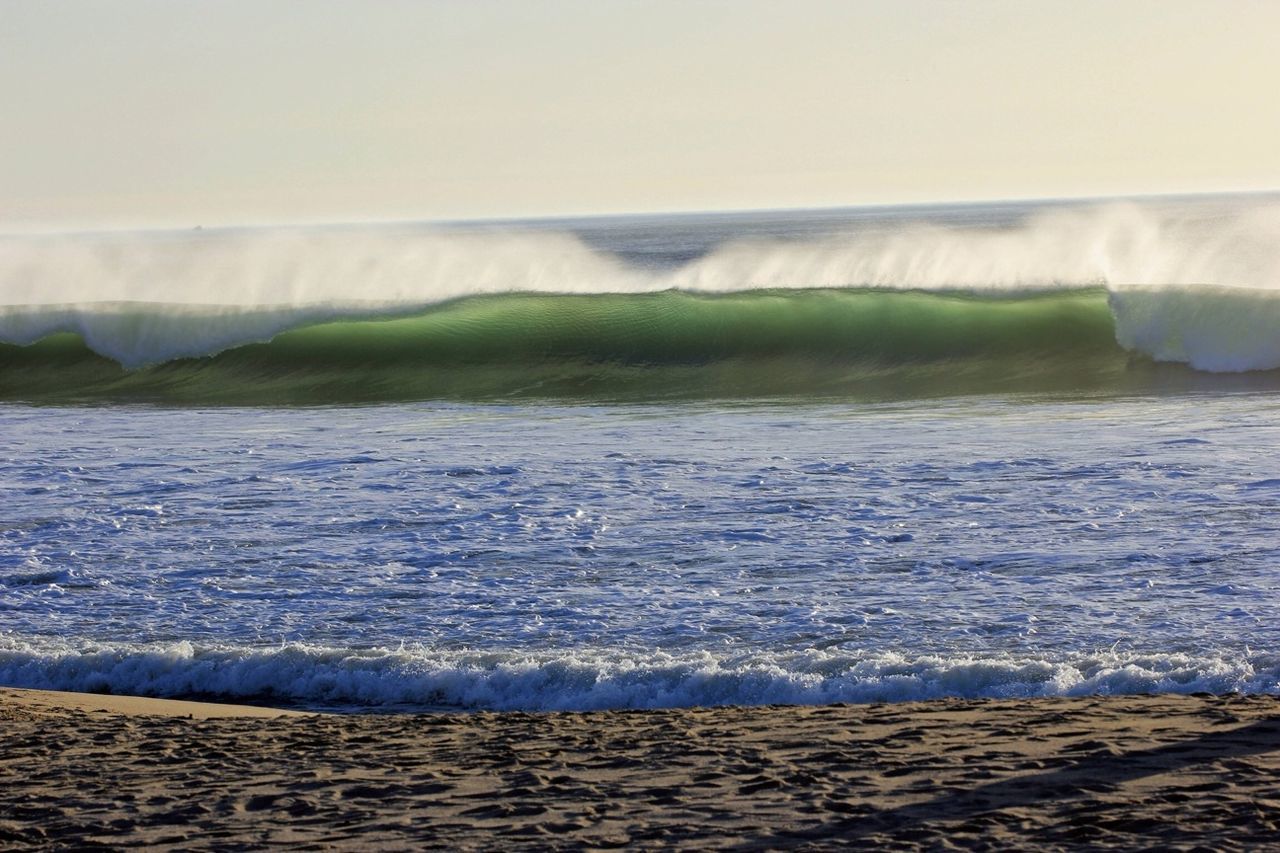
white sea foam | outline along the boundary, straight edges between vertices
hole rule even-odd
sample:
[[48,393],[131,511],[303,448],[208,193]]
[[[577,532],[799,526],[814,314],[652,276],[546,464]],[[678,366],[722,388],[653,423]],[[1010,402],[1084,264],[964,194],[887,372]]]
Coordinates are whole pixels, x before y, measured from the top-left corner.
[[358,650],[295,645],[263,649],[195,645],[187,641],[165,646],[30,644],[10,639],[0,642],[0,682],[10,686],[162,696],[207,695],[231,699],[266,698],[309,704],[508,710],[570,710],[678,707],[699,705],[908,701],[954,697],[1023,697],[1161,692],[1280,692],[1280,656],[1243,653],[1236,656],[1105,652],[1057,659],[1007,656],[906,656],[890,653],[851,653],[814,650],[729,656],[707,652],[681,655],[614,650],[525,652],[442,651],[420,648]]
[[1179,362],[1210,372],[1234,372],[1280,368],[1280,291],[1257,289],[1192,287],[1188,288],[1128,288],[1111,291],[1109,303],[1116,322],[1117,341],[1128,350],[1143,353],[1159,361]]

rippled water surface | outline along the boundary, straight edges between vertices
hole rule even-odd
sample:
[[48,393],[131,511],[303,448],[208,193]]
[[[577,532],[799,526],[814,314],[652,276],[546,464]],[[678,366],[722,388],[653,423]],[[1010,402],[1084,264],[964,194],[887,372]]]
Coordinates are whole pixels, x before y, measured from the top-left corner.
[[871,406],[717,405],[565,407],[431,404],[315,409],[0,408],[0,683],[160,693],[274,697],[298,702],[479,707],[588,707],[1144,690],[1277,690],[1280,612],[1280,404],[1265,394],[1120,400],[969,399]]

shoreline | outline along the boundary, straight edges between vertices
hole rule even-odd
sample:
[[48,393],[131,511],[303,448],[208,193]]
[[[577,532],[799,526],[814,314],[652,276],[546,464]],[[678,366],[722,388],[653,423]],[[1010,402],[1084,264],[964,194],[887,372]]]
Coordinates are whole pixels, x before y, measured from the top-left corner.
[[1010,700],[946,700],[874,705],[721,707],[628,711],[318,715],[280,709],[3,688],[0,694],[0,846],[58,847],[99,843],[120,846],[190,847],[287,843],[321,846],[446,846],[452,849],[663,846],[714,848],[836,847],[854,843],[905,849],[963,846],[1063,848],[1208,845],[1220,850],[1250,849],[1280,828],[1280,696],[1175,694]]

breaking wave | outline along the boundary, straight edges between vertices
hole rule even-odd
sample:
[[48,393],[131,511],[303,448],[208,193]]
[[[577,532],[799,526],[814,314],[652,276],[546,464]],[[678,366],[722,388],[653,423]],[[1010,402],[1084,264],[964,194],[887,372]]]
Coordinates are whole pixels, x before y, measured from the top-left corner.
[[1024,656],[913,656],[812,650],[732,656],[708,652],[676,654],[600,650],[529,652],[442,651],[419,648],[357,650],[298,645],[261,649],[194,645],[186,641],[164,646],[92,646],[35,649],[12,641],[0,648],[0,683],[21,687],[168,697],[195,697],[357,708],[391,707],[428,710],[581,710],[736,705],[894,702],[948,698],[1001,698],[1166,692],[1280,692],[1280,657],[1247,652],[1237,657],[1107,651],[1053,659]]
[[393,227],[22,237],[0,239],[0,399],[146,399],[180,402],[323,402],[535,395],[609,397],[852,395],[958,393],[1009,390],[1135,390],[1202,385],[1210,380],[1189,374],[1274,371],[1280,362],[1280,208],[1263,205],[1178,215],[1134,205],[1052,209],[1005,228],[874,223],[856,232],[804,239],[728,240],[677,264],[645,266],[565,232]]

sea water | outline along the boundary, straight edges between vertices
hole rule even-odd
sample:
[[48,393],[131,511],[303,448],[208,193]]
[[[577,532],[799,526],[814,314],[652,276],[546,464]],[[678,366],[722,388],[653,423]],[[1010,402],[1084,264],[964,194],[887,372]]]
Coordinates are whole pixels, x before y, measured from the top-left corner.
[[290,231],[8,238],[0,243],[0,329],[0,515],[0,685],[290,702],[310,707],[552,709],[1109,693],[1280,690],[1280,423],[1270,318],[1277,220],[1266,199],[1119,206],[998,206]]

